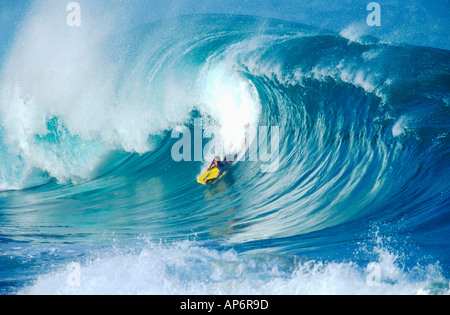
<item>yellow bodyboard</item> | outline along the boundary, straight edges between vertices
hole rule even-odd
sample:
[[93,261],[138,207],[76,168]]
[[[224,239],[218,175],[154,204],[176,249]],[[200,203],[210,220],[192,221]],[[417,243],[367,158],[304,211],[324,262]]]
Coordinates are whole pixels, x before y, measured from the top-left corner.
[[219,172],[219,169],[215,167],[208,171],[207,171],[200,176],[197,180],[198,183],[205,185],[209,185],[213,184],[219,179],[223,177],[226,173],[226,172],[227,171],[223,172],[221,176],[215,180],[208,183],[205,182],[209,180],[209,179],[213,179],[216,178]]

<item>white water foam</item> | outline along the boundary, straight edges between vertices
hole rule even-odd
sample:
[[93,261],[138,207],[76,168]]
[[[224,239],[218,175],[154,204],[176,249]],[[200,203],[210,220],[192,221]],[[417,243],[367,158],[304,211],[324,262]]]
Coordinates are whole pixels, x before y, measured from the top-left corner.
[[392,133],[393,137],[397,137],[405,134],[408,128],[408,126],[409,120],[407,116],[403,115],[396,121],[392,129]]
[[[215,133],[216,139],[216,143],[220,143],[223,148],[223,155],[230,154],[236,154],[241,151],[246,137],[246,125],[257,126],[259,118],[261,107],[256,89],[250,81],[243,78],[234,72],[230,66],[222,62],[210,68],[208,66],[203,69],[199,82],[204,87],[198,89],[203,91],[200,103],[202,108],[205,112],[210,114],[213,120],[217,121],[220,130]],[[208,132],[210,126],[205,126],[206,132]]]
[[206,248],[194,242],[185,241],[170,245],[149,245],[137,252],[128,253],[115,250],[110,254],[99,254],[99,257],[81,264],[77,282],[70,281],[71,272],[65,268],[41,275],[34,284],[21,290],[18,294],[179,294],[337,294],[449,294],[449,281],[441,276],[439,265],[418,266],[409,270],[403,270],[398,264],[398,256],[382,249],[378,249],[378,260],[361,267],[351,262],[326,262],[311,260],[296,262],[279,255],[259,255],[239,254],[232,250],[220,251]]
[[367,31],[367,25],[366,25],[359,23],[352,23],[342,30],[339,34],[341,36],[347,39],[351,42],[356,42],[361,43],[360,39],[363,35],[364,36]]

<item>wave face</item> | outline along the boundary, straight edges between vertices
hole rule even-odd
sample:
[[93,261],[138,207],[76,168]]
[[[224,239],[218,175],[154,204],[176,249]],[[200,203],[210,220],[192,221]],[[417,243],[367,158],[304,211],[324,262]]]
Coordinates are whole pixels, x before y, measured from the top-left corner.
[[[0,222],[0,289],[2,293],[124,293],[176,293],[189,294],[220,293],[265,294],[308,293],[449,294],[450,203],[448,186],[450,151],[450,51],[382,43],[371,37],[351,41],[339,35],[298,24],[246,16],[192,15],[116,32],[114,22],[75,28],[60,27],[51,9],[46,8],[27,19],[4,60],[0,84]],[[239,145],[243,134],[232,132],[247,122],[255,126],[278,127],[279,136],[277,167],[264,171],[265,161],[239,161],[222,181],[208,188],[196,183],[196,177],[208,166],[210,155],[196,161],[174,161],[173,149],[179,139],[173,134],[188,131],[194,136],[199,118],[204,135],[219,130],[212,142]],[[73,287],[68,281],[68,264],[77,262],[81,281]],[[259,129],[259,139],[271,140],[270,128]]]

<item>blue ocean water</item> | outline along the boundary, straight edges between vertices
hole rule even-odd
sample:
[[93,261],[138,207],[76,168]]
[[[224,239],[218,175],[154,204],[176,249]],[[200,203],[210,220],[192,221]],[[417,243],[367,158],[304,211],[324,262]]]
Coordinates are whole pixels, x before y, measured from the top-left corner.
[[[450,293],[450,200],[449,196],[450,124],[450,51],[443,49],[402,44],[359,34],[352,27],[338,33],[321,27],[247,15],[202,14],[173,17],[150,23],[123,25],[124,15],[111,13],[94,21],[88,10],[83,10],[82,27],[67,27],[65,5],[32,5],[18,29],[11,32],[2,56],[0,80],[0,294],[441,294]],[[242,139],[232,131],[242,123],[279,128],[278,162],[267,170],[268,160],[239,160],[222,180],[213,186],[199,185],[195,180],[209,164],[209,157],[195,161],[195,133],[200,119],[205,141],[238,145]],[[192,135],[192,160],[175,162],[172,149],[180,139],[173,134],[184,132]],[[271,142],[270,128],[259,129],[258,138]],[[218,128],[222,131],[211,141],[207,135]]]

